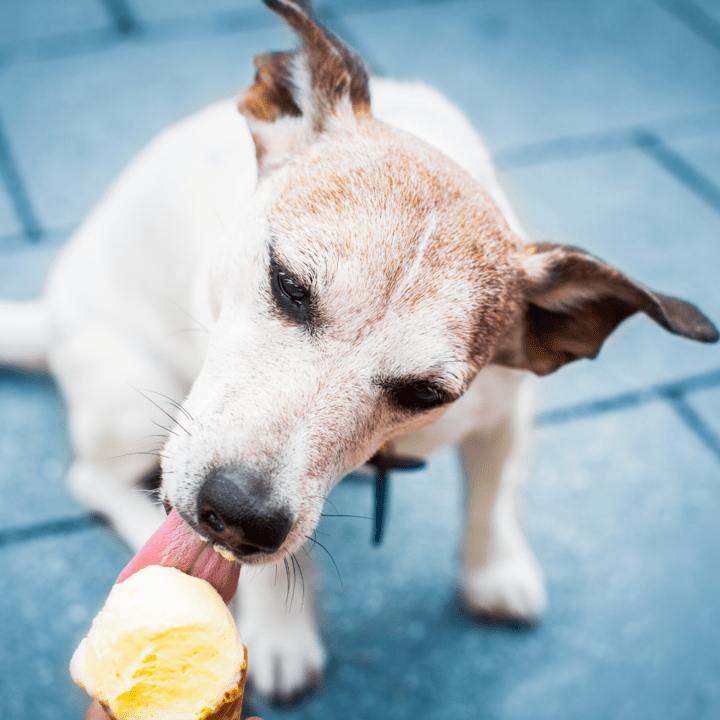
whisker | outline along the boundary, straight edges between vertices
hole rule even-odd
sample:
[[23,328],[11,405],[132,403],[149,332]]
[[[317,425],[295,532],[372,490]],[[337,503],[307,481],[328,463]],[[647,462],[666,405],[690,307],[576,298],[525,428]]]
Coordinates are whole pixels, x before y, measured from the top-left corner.
[[338,510],[337,505],[330,499],[328,494],[319,497],[323,501],[323,505],[328,505],[332,507],[337,513]]
[[306,536],[306,538],[315,544],[319,546],[326,552],[332,562],[339,579],[342,588],[344,589],[344,586],[341,575],[340,575],[338,566],[329,550],[320,542],[314,538],[310,536]]
[[143,494],[154,503],[159,504],[160,500],[156,492],[150,489],[140,488],[136,484],[136,488]]
[[289,564],[287,558],[284,558],[283,560],[286,572],[287,589],[286,598],[286,608],[289,602],[290,592],[290,579]]
[[213,205],[213,212],[218,222],[222,235],[226,235],[227,231],[221,215],[218,210],[216,205]]
[[168,436],[159,434],[151,434],[143,437],[142,440],[155,440],[155,445],[149,450],[154,451],[159,451],[163,450],[168,440]]
[[189,411],[185,408],[178,402],[172,398],[158,391],[148,390],[147,392],[157,395],[165,399],[173,406],[184,414],[189,420],[194,421],[195,419]]
[[293,578],[293,582],[292,593],[290,601],[290,607],[291,609],[293,604],[297,583],[297,575],[296,570],[295,559],[293,554],[289,557],[291,558],[291,562]]
[[304,606],[305,589],[304,576],[301,565],[299,561],[296,557],[294,553],[292,555],[293,560],[297,566],[300,575],[301,581],[302,594],[301,603],[301,612]]
[[321,517],[347,518],[351,518],[368,520],[372,520],[372,518],[365,516],[350,514],[333,514],[321,513]]
[[186,432],[188,436],[192,437],[192,434],[175,418],[169,413],[159,404],[149,397],[143,392],[137,388],[133,388],[147,400],[155,406],[169,418],[179,427]]
[[138,451],[118,454],[107,459],[112,460],[128,457],[142,455],[158,457],[164,460],[167,456],[160,452],[151,450],[149,451]]
[[178,309],[182,312],[191,320],[199,326],[198,329],[209,333],[209,329],[200,321],[195,317],[185,308],[173,299],[168,297],[167,299]]
[[178,434],[171,428],[166,427],[151,418],[151,422],[154,424],[159,428],[165,431],[174,435]]

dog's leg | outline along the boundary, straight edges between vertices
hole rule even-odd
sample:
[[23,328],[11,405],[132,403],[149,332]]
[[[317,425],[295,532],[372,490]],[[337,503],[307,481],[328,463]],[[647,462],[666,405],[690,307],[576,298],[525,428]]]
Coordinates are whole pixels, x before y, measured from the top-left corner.
[[521,487],[527,470],[532,420],[533,383],[524,380],[515,393],[510,411],[491,427],[477,428],[461,442],[461,454],[466,477],[466,512],[463,548],[461,590],[464,603],[470,612],[490,621],[513,624],[536,624],[545,608],[545,592],[542,574],[519,525],[517,509]]
[[115,462],[103,462],[80,458],[73,462],[68,473],[69,486],[75,497],[85,506],[107,518],[115,529],[135,552],[140,549],[145,542],[161,524],[166,515],[161,505],[151,500],[142,488],[129,486],[128,479],[142,479],[146,472],[152,470],[152,466],[134,459],[130,460],[122,458]]
[[[169,416],[173,408],[164,396],[181,398],[185,390],[149,356],[129,342],[99,330],[88,337],[73,337],[73,341],[54,353],[52,361],[68,405],[68,427],[75,457],[68,474],[69,486],[76,498],[88,508],[105,516],[133,550],[138,550],[166,517],[162,507],[140,483],[158,466],[163,433],[182,432]],[[153,391],[160,391],[166,395],[152,395]]]
[[273,566],[245,567],[241,574],[238,597],[234,602],[237,622],[252,661],[249,668],[249,679],[254,689],[275,702],[288,702],[319,686],[327,660],[326,652],[318,632],[313,564],[304,549],[292,558]]

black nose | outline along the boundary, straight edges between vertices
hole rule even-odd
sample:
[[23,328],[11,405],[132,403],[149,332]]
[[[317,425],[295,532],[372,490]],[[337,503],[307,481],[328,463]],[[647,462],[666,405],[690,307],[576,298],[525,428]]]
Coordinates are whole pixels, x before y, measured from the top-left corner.
[[204,533],[240,557],[264,553],[270,554],[278,550],[286,538],[294,521],[290,510],[273,498],[269,482],[239,465],[233,464],[213,469],[207,476],[198,494],[197,507],[198,520]]

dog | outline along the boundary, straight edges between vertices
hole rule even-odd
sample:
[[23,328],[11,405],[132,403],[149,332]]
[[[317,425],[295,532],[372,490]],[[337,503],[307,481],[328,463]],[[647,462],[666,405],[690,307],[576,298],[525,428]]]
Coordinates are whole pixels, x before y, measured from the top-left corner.
[[[71,490],[88,507],[104,515],[133,548],[141,547],[165,515],[137,485],[159,462],[145,439],[163,427],[161,500],[176,509],[192,528],[249,566],[277,563],[301,548],[312,535],[332,486],[384,447],[421,457],[446,444],[459,445],[467,483],[467,505],[458,591],[469,612],[494,621],[536,623],[546,603],[542,574],[517,522],[516,501],[526,471],[533,405],[533,379],[579,358],[593,358],[615,326],[639,310],[670,332],[701,342],[716,342],[718,331],[693,304],[649,290],[579,248],[529,241],[502,187],[487,150],[460,110],[425,85],[370,78],[361,58],[319,24],[307,0],[263,0],[298,34],[299,49],[257,56],[255,83],[235,101],[222,101],[163,132],[134,160],[65,247],[51,272],[43,299],[25,304],[6,302],[0,306],[0,362],[53,373],[67,402],[74,460],[68,474]],[[249,653],[255,690],[277,699],[289,699],[318,683],[327,659],[316,625],[308,557],[298,554],[306,584],[305,601],[288,606],[285,585],[271,573],[242,573],[236,614]]]

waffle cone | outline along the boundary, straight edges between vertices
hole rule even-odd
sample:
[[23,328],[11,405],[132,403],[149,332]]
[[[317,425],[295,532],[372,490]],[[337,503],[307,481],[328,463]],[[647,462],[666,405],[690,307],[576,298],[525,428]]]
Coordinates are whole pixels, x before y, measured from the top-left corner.
[[247,648],[244,646],[244,660],[241,669],[241,676],[236,688],[226,693],[225,698],[217,707],[208,714],[203,716],[202,720],[240,720],[245,685],[247,673]]

